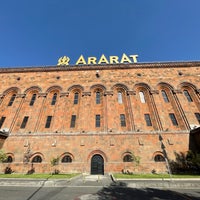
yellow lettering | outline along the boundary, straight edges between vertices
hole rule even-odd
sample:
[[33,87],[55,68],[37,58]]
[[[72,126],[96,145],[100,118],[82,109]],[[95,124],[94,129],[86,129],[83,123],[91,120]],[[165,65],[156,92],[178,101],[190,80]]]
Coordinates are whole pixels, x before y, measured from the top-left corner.
[[95,57],[88,57],[88,64],[98,64],[96,62],[97,58]]
[[109,63],[104,54],[103,53],[98,63],[99,64],[104,63],[109,64]]
[[77,61],[76,64],[76,65],[83,64],[81,65],[87,64],[82,54]]
[[121,59],[120,63],[125,63],[126,62],[131,63],[131,61],[126,54],[123,54]]
[[137,59],[138,55],[129,55],[130,58],[132,58],[134,63],[137,63]]
[[119,63],[118,59],[120,58],[117,56],[110,56],[110,64],[117,63]]

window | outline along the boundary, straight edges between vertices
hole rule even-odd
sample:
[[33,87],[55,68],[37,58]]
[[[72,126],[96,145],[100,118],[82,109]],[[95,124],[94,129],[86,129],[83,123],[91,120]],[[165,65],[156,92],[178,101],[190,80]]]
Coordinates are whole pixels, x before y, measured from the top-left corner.
[[148,126],[152,126],[152,124],[151,119],[149,114],[144,114],[145,119],[147,127]]
[[56,103],[57,97],[57,93],[53,93],[55,94],[53,95],[51,105],[55,105]]
[[61,161],[63,163],[71,163],[72,162],[72,158],[68,155],[67,155],[63,157]]
[[72,115],[71,117],[71,121],[70,128],[74,128],[75,126],[76,119],[76,115]]
[[124,114],[120,114],[120,117],[121,127],[126,127],[126,123],[125,116]]
[[169,100],[167,94],[164,90],[161,91],[163,98],[164,102],[169,102]]
[[96,92],[96,104],[100,104],[100,92]]
[[79,94],[77,91],[75,94],[74,92],[74,104],[78,104]]
[[14,93],[10,99],[9,104],[8,102],[8,106],[12,106],[13,103],[16,97],[16,93],[15,95]]
[[1,117],[0,124],[0,128],[1,128],[6,118],[7,117]]
[[200,113],[195,113],[195,115],[200,125]]
[[25,116],[20,127],[21,129],[25,128],[28,121],[28,118],[30,117],[26,116]]
[[164,162],[165,160],[163,156],[158,154],[158,155],[155,156],[154,159],[155,162]]
[[100,115],[96,115],[96,122],[95,123],[96,127],[100,127]]
[[119,91],[118,94],[118,103],[121,104],[123,103],[122,96],[122,92]]
[[192,102],[193,101],[188,91],[186,90],[182,91],[184,92],[184,94],[186,97],[188,101],[188,102]]
[[169,113],[169,115],[173,125],[176,126],[178,126],[178,123],[174,114],[173,113]]
[[50,128],[51,120],[52,120],[52,116],[47,116],[47,118],[45,128]]
[[141,103],[145,103],[146,102],[145,99],[144,92],[140,91],[139,94]]
[[133,157],[129,154],[125,155],[123,158],[123,162],[132,162],[133,161]]
[[7,163],[12,163],[13,161],[13,160],[12,156],[8,156],[6,160],[2,162]]
[[32,159],[32,163],[41,163],[42,161],[42,160],[41,156],[38,155],[36,156]]
[[36,99],[36,94],[33,94],[29,105],[32,106],[33,106]]

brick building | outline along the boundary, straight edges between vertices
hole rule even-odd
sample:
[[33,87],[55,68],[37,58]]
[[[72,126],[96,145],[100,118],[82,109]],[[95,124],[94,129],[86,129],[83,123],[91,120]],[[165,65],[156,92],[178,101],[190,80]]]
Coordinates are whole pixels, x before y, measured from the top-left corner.
[[23,68],[0,68],[0,148],[6,152],[8,157],[7,161],[0,165],[1,172],[8,166],[16,172],[26,172],[33,168],[38,173],[52,171],[51,160],[58,158],[56,167],[61,173],[74,172],[83,172],[95,174],[101,174],[109,172],[119,172],[126,170],[137,172],[150,172],[154,169],[158,172],[167,172],[166,160],[175,158],[174,152],[187,152],[189,148],[189,137],[191,129],[199,126],[200,120],[200,62],[169,62],[165,63],[145,63],[72,66],[31,67]]

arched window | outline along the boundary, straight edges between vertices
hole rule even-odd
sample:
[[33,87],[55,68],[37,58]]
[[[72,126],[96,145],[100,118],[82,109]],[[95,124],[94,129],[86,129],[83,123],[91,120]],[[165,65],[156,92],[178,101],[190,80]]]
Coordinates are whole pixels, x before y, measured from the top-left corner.
[[55,105],[56,103],[57,97],[57,93],[54,93],[53,97],[52,98],[51,105]]
[[42,160],[41,156],[38,155],[36,156],[32,159],[32,163],[41,163],[42,161]]
[[169,102],[169,100],[167,94],[164,90],[161,91],[163,98],[163,99],[165,102]]
[[68,155],[67,155],[63,157],[61,161],[63,163],[71,163],[72,162],[72,158]]
[[123,103],[122,94],[122,92],[120,91],[118,91],[118,103],[121,104]]
[[77,92],[75,93],[74,94],[74,104],[78,104],[79,97],[79,93]]
[[29,105],[32,106],[33,106],[36,99],[36,94],[33,94]]
[[98,90],[96,93],[96,104],[100,104],[101,103],[100,100],[100,92]]
[[12,156],[8,156],[6,160],[5,159],[4,163],[12,163],[13,161],[13,160]]
[[156,156],[155,154],[154,161],[157,162],[165,162],[165,159],[162,155],[158,154]]
[[144,92],[140,91],[139,94],[141,103],[145,103],[146,102],[145,99]]
[[14,93],[10,99],[9,104],[8,102],[8,106],[12,106],[13,103],[16,97],[16,93],[15,95]]
[[133,159],[132,155],[128,154],[123,157],[123,162],[132,162],[133,160]]
[[193,101],[188,91],[186,90],[183,91],[183,92],[188,101],[189,102],[193,102]]

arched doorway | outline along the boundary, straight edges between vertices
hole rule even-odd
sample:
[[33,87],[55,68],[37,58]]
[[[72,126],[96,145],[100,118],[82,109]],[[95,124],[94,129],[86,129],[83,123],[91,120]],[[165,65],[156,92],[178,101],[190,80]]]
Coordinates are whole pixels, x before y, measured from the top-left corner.
[[98,154],[97,154],[93,156],[91,160],[91,174],[102,174],[103,176],[104,172],[104,160],[102,156]]

